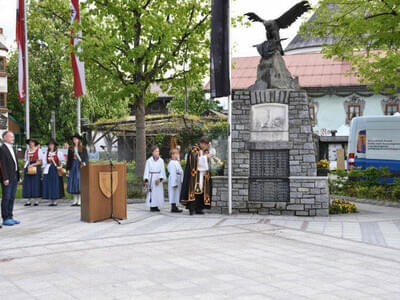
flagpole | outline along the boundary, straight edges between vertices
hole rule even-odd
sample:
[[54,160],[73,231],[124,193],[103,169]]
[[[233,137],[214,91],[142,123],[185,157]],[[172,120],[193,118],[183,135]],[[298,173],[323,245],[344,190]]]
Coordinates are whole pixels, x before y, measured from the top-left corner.
[[231,31],[230,11],[232,2],[233,1],[229,0],[228,21],[229,19],[229,34],[228,32],[229,40],[229,74],[230,92],[228,98],[228,212],[230,216],[232,213],[232,133],[232,126],[231,128],[232,120],[232,91],[231,68]]
[[77,130],[78,134],[81,134],[81,100],[79,96],[77,99]]
[[24,64],[25,72],[25,103],[25,126],[26,138],[29,139],[30,137],[30,111],[29,90],[29,71],[28,48],[27,27],[27,20],[26,7],[26,3],[24,0],[24,22],[25,44],[25,60]]

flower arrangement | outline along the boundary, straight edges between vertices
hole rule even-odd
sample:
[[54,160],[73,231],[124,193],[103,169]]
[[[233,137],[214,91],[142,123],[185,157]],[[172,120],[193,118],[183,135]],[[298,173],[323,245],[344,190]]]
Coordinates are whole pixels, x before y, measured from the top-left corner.
[[348,201],[337,199],[339,198],[335,198],[330,205],[329,209],[329,213],[332,214],[345,214],[354,213],[358,212],[358,208],[357,208],[356,204],[353,203]]
[[320,168],[329,169],[330,164],[328,160],[322,159],[324,160],[320,160],[317,164],[317,167]]
[[322,159],[324,160],[320,160],[317,164],[317,175],[320,176],[328,176],[330,163],[329,162],[328,160]]

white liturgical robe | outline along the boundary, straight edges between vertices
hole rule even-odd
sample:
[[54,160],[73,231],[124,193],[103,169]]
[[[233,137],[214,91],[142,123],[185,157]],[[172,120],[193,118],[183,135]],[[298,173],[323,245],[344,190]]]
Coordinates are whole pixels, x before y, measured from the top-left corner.
[[175,160],[170,160],[168,167],[169,178],[168,179],[168,189],[169,203],[174,204],[178,204],[180,200],[180,195],[183,179],[183,171],[179,161]]
[[[163,159],[159,158],[155,161],[153,157],[150,157],[146,162],[145,170],[144,174],[143,179],[148,182],[148,190],[146,198],[146,202],[147,206],[152,207],[162,207],[164,203],[164,196],[163,183],[166,179],[164,163]],[[163,180],[158,184],[156,184],[157,178]]]

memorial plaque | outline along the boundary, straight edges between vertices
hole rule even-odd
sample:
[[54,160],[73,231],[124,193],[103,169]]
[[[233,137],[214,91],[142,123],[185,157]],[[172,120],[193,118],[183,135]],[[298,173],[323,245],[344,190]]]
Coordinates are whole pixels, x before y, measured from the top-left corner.
[[250,200],[257,202],[289,202],[289,183],[288,179],[250,179]]
[[262,202],[289,202],[289,183],[288,179],[289,175],[289,150],[264,150],[262,151],[250,151],[250,197],[251,201]]
[[250,156],[250,178],[276,178],[285,179],[289,177],[289,150],[265,150],[263,151],[251,151]]

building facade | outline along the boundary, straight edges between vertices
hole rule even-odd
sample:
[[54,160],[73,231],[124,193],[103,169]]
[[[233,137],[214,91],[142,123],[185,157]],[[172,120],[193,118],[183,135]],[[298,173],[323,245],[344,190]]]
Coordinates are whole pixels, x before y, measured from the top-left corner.
[[[297,52],[293,54],[288,53],[283,57],[289,70],[293,76],[298,77],[301,88],[307,92],[310,100],[310,112],[312,119],[314,132],[321,136],[331,136],[333,132],[336,136],[348,136],[349,126],[351,119],[357,116],[390,115],[400,111],[400,95],[379,94],[375,94],[364,85],[360,84],[359,80],[349,72],[351,68],[347,62],[323,58],[322,54],[313,51],[311,52],[305,51],[302,53]],[[249,88],[256,80],[257,66],[261,57],[241,57],[239,58],[233,58],[232,85],[234,90],[241,90]]]

